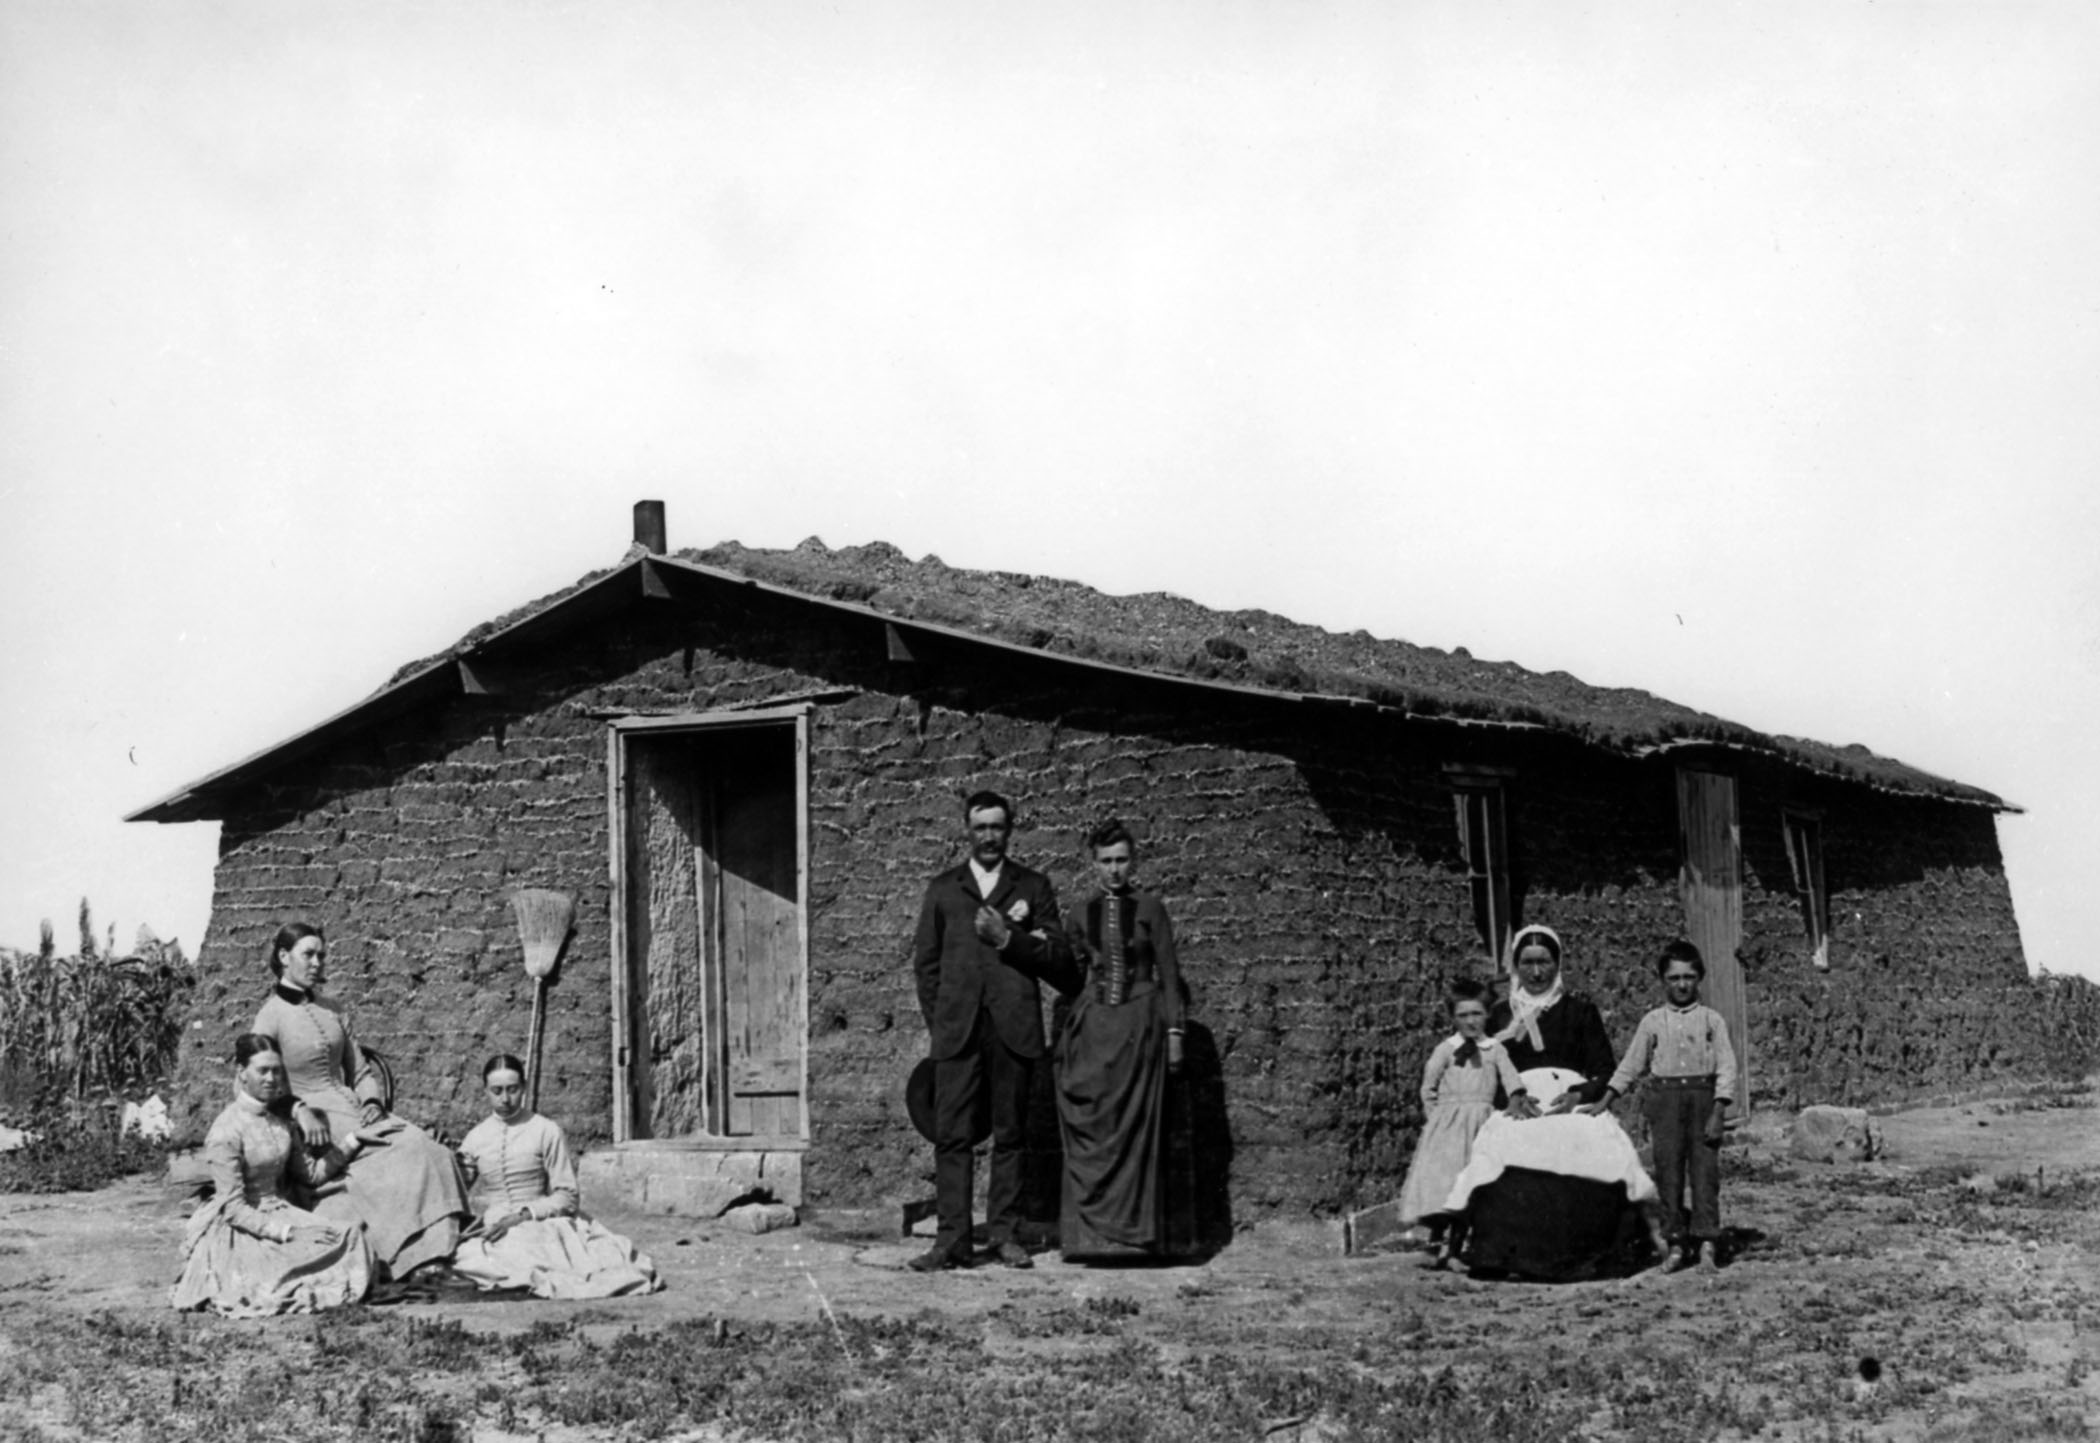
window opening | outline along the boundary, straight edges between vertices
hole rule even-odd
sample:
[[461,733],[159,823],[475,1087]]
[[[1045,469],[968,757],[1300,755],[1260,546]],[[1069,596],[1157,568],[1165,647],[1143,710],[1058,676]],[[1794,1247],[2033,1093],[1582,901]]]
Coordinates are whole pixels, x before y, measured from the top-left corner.
[[1783,814],[1784,837],[1795,890],[1799,899],[1814,966],[1820,970],[1827,970],[1829,963],[1829,912],[1819,819],[1804,813],[1788,812]]
[[1447,768],[1452,780],[1461,854],[1465,865],[1476,931],[1498,977],[1506,968],[1506,947],[1516,925],[1510,871],[1506,797],[1503,775]]

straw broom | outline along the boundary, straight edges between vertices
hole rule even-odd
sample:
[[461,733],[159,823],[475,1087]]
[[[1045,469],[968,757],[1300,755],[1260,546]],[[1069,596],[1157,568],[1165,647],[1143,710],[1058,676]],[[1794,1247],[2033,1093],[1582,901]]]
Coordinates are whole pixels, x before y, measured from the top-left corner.
[[535,985],[533,1007],[528,1045],[529,1107],[537,1111],[547,978],[554,968],[573,924],[574,900],[568,894],[544,889],[525,889],[512,895],[522,944],[525,968]]

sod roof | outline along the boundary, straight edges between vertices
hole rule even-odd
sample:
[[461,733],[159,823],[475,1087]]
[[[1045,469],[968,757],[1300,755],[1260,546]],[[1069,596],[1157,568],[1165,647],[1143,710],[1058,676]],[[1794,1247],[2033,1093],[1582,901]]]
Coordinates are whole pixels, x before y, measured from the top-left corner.
[[[737,577],[813,599],[1066,657],[1162,675],[1295,695],[1366,701],[1416,717],[1553,730],[1617,753],[1638,755],[1680,747],[1719,745],[1767,755],[1811,770],[1888,790],[2017,811],[1988,791],[1927,773],[1856,744],[1845,746],[1767,733],[1635,689],[1594,687],[1563,671],[1539,673],[1514,664],[1372,636],[1366,631],[1337,634],[1260,610],[1218,611],[1162,591],[1118,596],[1058,578],[953,568],[932,555],[916,561],[884,542],[833,550],[813,538],[790,550],[765,550],[730,542],[659,559],[698,572]],[[476,628],[448,651],[401,669],[391,685],[489,639],[609,574],[601,570],[566,589]]]

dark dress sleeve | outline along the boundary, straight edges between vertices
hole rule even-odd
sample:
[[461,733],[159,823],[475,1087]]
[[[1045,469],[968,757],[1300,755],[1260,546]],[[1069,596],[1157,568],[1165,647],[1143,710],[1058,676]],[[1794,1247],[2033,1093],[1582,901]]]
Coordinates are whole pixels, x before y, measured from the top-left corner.
[[1094,942],[1101,899],[1097,897],[1083,903],[1065,917],[1066,946],[1073,970],[1083,988],[1086,976],[1092,971],[1096,955]]
[[1568,998],[1562,1005],[1568,1009],[1571,1032],[1567,1045],[1572,1059],[1569,1065],[1582,1072],[1586,1080],[1577,1091],[1581,1104],[1597,1101],[1606,1089],[1616,1066],[1616,1056],[1598,1008],[1586,998]]
[[1169,916],[1163,903],[1155,897],[1148,897],[1152,922],[1152,944],[1159,983],[1164,994],[1164,1011],[1167,1028],[1180,1031],[1185,1025],[1185,995],[1179,970],[1178,957]]

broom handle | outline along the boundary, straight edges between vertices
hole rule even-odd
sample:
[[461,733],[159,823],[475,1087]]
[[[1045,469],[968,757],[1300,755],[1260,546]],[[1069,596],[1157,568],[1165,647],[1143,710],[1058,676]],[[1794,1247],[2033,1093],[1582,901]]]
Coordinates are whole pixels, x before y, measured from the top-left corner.
[[530,1099],[529,1106],[535,1113],[538,1109],[540,1078],[540,1056],[542,1040],[546,979],[536,978],[528,1047],[528,1055]]

